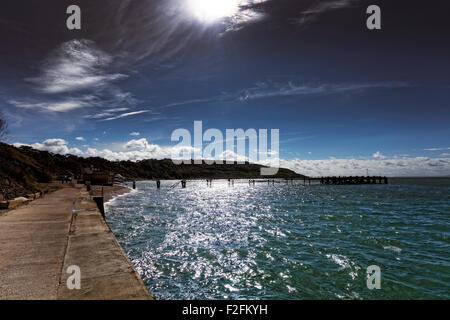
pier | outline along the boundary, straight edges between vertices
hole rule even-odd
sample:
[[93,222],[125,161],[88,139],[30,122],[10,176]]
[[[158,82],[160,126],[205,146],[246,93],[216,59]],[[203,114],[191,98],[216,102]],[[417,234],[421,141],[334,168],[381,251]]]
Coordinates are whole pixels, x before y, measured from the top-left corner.
[[276,183],[284,183],[287,185],[294,185],[299,184],[298,181],[300,181],[300,184],[304,186],[319,185],[363,185],[384,184],[388,184],[388,178],[385,176],[340,176],[318,177],[306,177],[303,178],[287,179],[264,179],[258,180],[252,179],[248,179],[249,185],[255,184],[255,182],[271,184],[273,185]]
[[[301,178],[283,178],[261,179],[228,179],[228,186],[234,186],[235,182],[240,183],[248,183],[249,187],[259,183],[264,183],[268,185],[282,184],[289,185],[315,186],[318,185],[365,185],[388,184],[388,178],[385,176],[338,176],[316,177],[305,177]],[[189,180],[180,180],[170,187],[172,189],[181,184],[181,188],[186,188],[187,182],[190,181],[194,181],[205,180],[203,179],[193,179]],[[213,179],[206,179],[207,186],[211,187],[212,185]],[[157,188],[160,190],[161,184],[157,182]]]
[[331,177],[309,178],[310,182],[312,180],[320,181],[320,185],[356,185],[377,184],[388,184],[388,178],[385,176],[358,176],[340,177],[333,176]]
[[[142,280],[117,241],[92,198],[81,185],[74,187],[66,187],[17,209],[0,214],[0,256],[0,299],[60,299],[64,300],[77,299],[153,299]],[[81,289],[68,289],[67,282],[70,276],[68,272],[72,266],[79,266],[81,274]]]

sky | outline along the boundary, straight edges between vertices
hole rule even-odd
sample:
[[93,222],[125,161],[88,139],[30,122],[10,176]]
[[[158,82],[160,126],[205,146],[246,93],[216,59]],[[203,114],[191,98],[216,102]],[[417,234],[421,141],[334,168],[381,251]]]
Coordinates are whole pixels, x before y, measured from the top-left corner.
[[[225,134],[225,129],[279,129],[279,151],[276,156],[282,166],[310,176],[378,174],[392,176],[435,176],[450,175],[450,26],[447,18],[450,6],[446,1],[406,1],[323,0],[104,0],[100,1],[76,0],[1,0],[0,8],[0,108],[9,125],[8,144],[28,145],[55,153],[105,157],[110,160],[139,160],[147,158],[170,158],[178,142],[170,140],[173,130],[183,128],[193,132],[194,121],[202,121],[204,130],[215,127]],[[81,30],[70,30],[66,27],[67,7],[75,4],[81,8]],[[366,8],[373,3],[381,8],[381,30],[368,30]]]

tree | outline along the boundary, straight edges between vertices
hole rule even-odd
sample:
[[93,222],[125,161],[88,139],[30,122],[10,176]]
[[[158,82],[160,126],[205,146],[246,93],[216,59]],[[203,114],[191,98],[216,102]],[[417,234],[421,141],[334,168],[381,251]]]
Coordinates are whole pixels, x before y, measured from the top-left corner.
[[5,120],[4,119],[3,115],[0,112],[0,141],[4,140],[6,138],[7,132],[7,124]]

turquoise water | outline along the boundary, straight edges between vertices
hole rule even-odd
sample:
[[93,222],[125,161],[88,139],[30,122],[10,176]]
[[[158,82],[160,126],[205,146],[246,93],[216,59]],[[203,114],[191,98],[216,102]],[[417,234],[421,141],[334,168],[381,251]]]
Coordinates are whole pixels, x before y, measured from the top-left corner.
[[[343,186],[310,186],[258,183],[254,186],[242,181],[229,186],[227,181],[214,181],[211,188],[207,186],[206,181],[188,182],[186,189],[170,188],[176,181],[163,181],[161,190],[157,190],[155,182],[139,182],[135,192],[119,197],[107,204],[107,221],[152,294],[159,299],[450,299],[450,179],[392,179],[389,185]],[[381,290],[368,290],[366,283],[366,267],[377,264],[381,270]]]

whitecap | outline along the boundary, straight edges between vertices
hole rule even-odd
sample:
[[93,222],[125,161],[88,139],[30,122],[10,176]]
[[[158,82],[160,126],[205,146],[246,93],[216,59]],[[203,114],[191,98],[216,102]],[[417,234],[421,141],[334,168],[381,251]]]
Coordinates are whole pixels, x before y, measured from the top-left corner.
[[240,290],[236,288],[231,286],[232,285],[227,284],[223,287],[227,288],[230,292],[235,292]]
[[384,246],[383,248],[386,250],[390,250],[395,252],[397,253],[401,253],[402,249],[395,246]]
[[342,269],[348,268],[350,267],[350,263],[348,258],[346,256],[342,255],[332,254],[333,255],[327,254],[326,257],[329,258],[342,267]]
[[298,291],[297,290],[297,289],[288,285],[286,285],[287,289],[288,289],[289,293],[294,292]]

